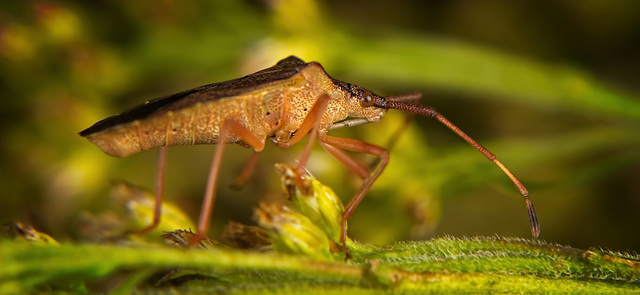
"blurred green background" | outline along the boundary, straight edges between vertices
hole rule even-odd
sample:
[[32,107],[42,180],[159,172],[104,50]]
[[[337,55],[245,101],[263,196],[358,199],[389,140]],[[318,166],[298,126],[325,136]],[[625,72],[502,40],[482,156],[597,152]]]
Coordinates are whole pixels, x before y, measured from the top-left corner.
[[[307,61],[320,61],[332,76],[389,95],[418,91],[424,94],[423,103],[431,105],[498,156],[529,189],[542,226],[541,239],[579,247],[600,246],[617,250],[640,251],[640,100],[640,1],[561,0],[557,1],[348,1],[225,1],[17,1],[0,3],[0,89],[2,94],[1,119],[0,222],[19,220],[29,223],[63,241],[76,240],[81,212],[99,212],[107,201],[112,182],[122,180],[152,190],[157,152],[149,151],[123,159],[109,157],[76,133],[99,120],[118,113],[147,100],[205,84],[235,78],[269,66],[292,53]],[[422,239],[445,235],[497,235],[531,237],[523,201],[509,180],[494,165],[435,120],[415,118],[391,152],[391,163],[350,221],[349,235],[361,241],[384,244],[397,240]],[[237,192],[226,188],[238,174],[251,151],[237,146],[227,148],[214,216],[212,236],[218,236],[228,220],[251,223],[252,208],[261,200],[279,198],[282,193],[274,162],[295,163],[303,145],[284,150],[269,144],[260,158],[257,173],[244,190]],[[214,146],[170,147],[166,191],[166,198],[197,218]],[[317,146],[307,167],[322,182],[332,187],[345,202],[355,193],[361,182]],[[332,135],[357,138],[385,146],[405,117],[400,111],[390,111],[380,123],[333,131]]]

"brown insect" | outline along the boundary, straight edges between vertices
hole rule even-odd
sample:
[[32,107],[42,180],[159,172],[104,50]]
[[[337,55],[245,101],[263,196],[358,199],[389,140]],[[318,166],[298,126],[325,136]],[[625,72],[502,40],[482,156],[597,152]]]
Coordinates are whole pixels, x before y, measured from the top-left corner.
[[[202,144],[217,144],[208,180],[197,232],[199,238],[208,231],[210,215],[215,197],[216,182],[224,149],[226,143],[236,143],[253,148],[256,153],[262,151],[268,138],[276,145],[285,148],[298,143],[305,135],[310,134],[307,144],[300,157],[298,168],[301,173],[307,161],[313,142],[317,141],[324,149],[364,180],[362,187],[346,206],[342,219],[341,243],[346,239],[346,222],[388,164],[390,154],[383,147],[350,138],[340,138],[327,135],[328,130],[379,121],[388,109],[397,109],[429,117],[434,117],[469,143],[495,164],[509,177],[525,200],[529,218],[532,236],[538,237],[540,229],[536,214],[525,187],[496,157],[431,107],[417,104],[421,97],[419,93],[385,98],[355,85],[332,79],[318,62],[307,63],[294,56],[289,56],[271,67],[238,79],[206,85],[147,102],[123,113],[102,120],[80,133],[111,156],[126,157],[135,153],[159,147],[159,165],[156,177],[156,203],[154,221],[143,233],[157,226],[160,220],[167,146]],[[347,154],[345,150],[373,155],[380,158],[379,165],[372,171]],[[245,170],[241,178],[246,179],[252,169],[250,164]]]

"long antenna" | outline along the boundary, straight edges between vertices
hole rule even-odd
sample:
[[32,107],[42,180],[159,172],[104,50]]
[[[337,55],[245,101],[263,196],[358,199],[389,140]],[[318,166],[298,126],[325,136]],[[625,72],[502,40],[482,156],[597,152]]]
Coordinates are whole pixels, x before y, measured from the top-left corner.
[[429,106],[414,104],[405,102],[400,99],[386,100],[384,98],[375,100],[374,105],[381,108],[403,110],[412,113],[428,117],[433,117],[449,128],[479,151],[489,160],[495,163],[509,178],[514,184],[525,201],[529,219],[531,232],[534,238],[538,238],[540,231],[540,227],[535,210],[529,196],[528,190],[526,188],[514,175],[514,174],[499,161],[494,154],[490,152],[452,123],[442,115]]

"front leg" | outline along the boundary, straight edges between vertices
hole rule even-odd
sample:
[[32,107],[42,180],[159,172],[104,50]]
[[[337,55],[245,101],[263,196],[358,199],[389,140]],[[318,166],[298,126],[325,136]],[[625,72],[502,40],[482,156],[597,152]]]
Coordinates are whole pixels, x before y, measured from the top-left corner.
[[[365,180],[361,188],[345,207],[342,217],[340,242],[347,253],[347,259],[350,255],[345,243],[346,239],[346,230],[347,222],[352,216],[355,210],[371,187],[375,181],[386,167],[389,160],[389,154],[387,150],[379,146],[369,143],[349,138],[339,138],[321,134],[318,139],[319,143],[331,154],[357,174]],[[363,166],[350,156],[339,149],[343,149],[356,152],[364,153],[376,156],[380,158],[380,163],[376,169],[370,174]]]
[[321,93],[318,97],[312,108],[307,114],[291,139],[286,140],[276,138],[275,144],[281,147],[286,148],[292,146],[298,142],[308,133],[312,130],[307,143],[300,157],[297,171],[300,173],[304,172],[303,170],[318,132],[320,130],[321,120],[331,99],[327,93]]

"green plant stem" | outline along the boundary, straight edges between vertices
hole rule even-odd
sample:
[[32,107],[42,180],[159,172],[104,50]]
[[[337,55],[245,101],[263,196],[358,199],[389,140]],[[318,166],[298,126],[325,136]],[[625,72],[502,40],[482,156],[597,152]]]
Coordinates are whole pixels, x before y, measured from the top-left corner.
[[583,250],[534,240],[497,238],[455,238],[445,237],[428,241],[396,243],[385,247],[356,244],[352,246],[353,260],[345,263],[341,260],[330,262],[313,260],[306,257],[268,253],[245,252],[225,249],[199,250],[183,250],[158,247],[135,247],[96,245],[35,246],[26,243],[2,242],[0,257],[0,294],[31,292],[37,287],[58,290],[76,291],[91,288],[91,284],[120,274],[131,277],[120,291],[129,293],[134,286],[138,291],[166,287],[159,278],[171,276],[169,280],[195,274],[203,280],[192,280],[188,287],[204,290],[223,288],[241,293],[255,293],[258,288],[264,293],[277,292],[293,293],[314,286],[313,291],[322,292],[357,291],[366,293],[376,290],[411,293],[430,292],[477,292],[494,291],[536,293],[543,292],[577,292],[590,293],[605,292],[640,291],[640,262],[637,256],[600,250]]

